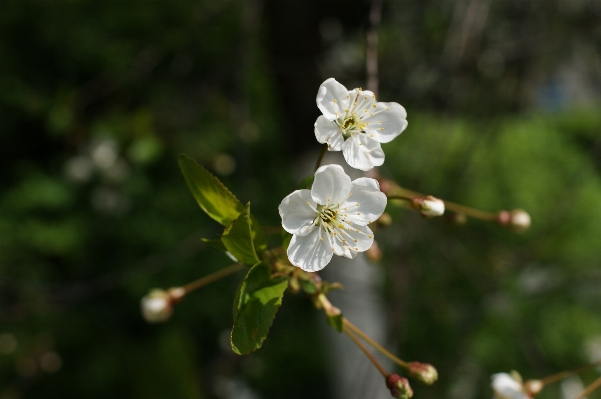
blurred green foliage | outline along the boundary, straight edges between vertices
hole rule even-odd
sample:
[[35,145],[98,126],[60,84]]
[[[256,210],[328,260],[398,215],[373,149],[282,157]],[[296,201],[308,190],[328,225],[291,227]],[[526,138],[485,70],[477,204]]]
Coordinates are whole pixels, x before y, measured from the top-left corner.
[[[282,101],[264,26],[252,28],[252,3],[210,0],[194,2],[6,2],[0,16],[0,398],[192,398],[241,397],[251,389],[264,398],[332,397],[325,351],[319,327],[326,323],[302,296],[287,295],[262,348],[248,357],[235,356],[229,348],[233,296],[243,272],[204,288],[178,305],[171,323],[149,326],[139,317],[139,300],[150,288],[178,286],[230,264],[229,258],[200,242],[201,237],[216,238],[222,229],[199,210],[177,166],[177,154],[186,152],[214,173],[245,203],[252,200],[253,212],[263,225],[279,225],[277,205],[299,183],[300,155],[286,115],[292,108]],[[517,113],[533,83],[531,70],[545,70],[559,59],[558,51],[535,52],[538,43],[504,48],[503,70],[471,47],[460,60],[438,65],[454,15],[451,2],[389,2],[381,31],[381,99],[406,105],[410,126],[395,142],[385,145],[386,163],[381,173],[412,189],[485,210],[524,208],[533,216],[532,230],[518,236],[491,224],[470,220],[462,227],[390,207],[395,225],[377,234],[383,248],[388,310],[402,358],[434,363],[441,380],[431,387],[415,387],[416,397],[490,397],[489,375],[500,371],[519,370],[525,378],[538,378],[588,362],[586,347],[600,340],[601,178],[601,116],[597,110],[569,109],[556,113],[537,111]],[[491,29],[483,31],[484,50],[514,34],[527,38],[537,25],[549,35],[544,48],[560,48],[599,20],[582,11],[533,10],[510,2],[492,2]],[[335,77],[351,88],[353,81],[363,82],[361,72],[350,65]],[[343,37],[352,43],[363,31],[343,24]],[[541,393],[542,398],[559,398],[557,389]],[[529,70],[526,59],[545,60]],[[528,28],[528,17],[537,14],[535,27]],[[312,98],[305,105],[319,115]],[[302,68],[290,68],[293,80]],[[301,128],[311,137],[312,124]]]

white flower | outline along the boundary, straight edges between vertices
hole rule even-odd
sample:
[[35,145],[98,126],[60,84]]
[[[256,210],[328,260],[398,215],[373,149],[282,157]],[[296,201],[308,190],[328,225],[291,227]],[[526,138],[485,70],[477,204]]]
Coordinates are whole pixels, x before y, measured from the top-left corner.
[[377,219],[384,211],[387,200],[386,196],[380,191],[378,181],[370,178],[360,178],[352,181],[340,165],[327,165],[319,168],[316,172],[312,189],[297,190],[283,199],[279,207],[279,211],[284,229],[293,235],[287,253],[290,262],[306,271],[313,272],[323,269],[330,261],[334,254],[351,258],[370,248],[373,242],[373,233],[367,225]]
[[318,141],[327,144],[330,151],[343,151],[344,158],[351,167],[366,171],[383,164],[384,160],[384,154],[379,143],[388,143],[400,134],[408,126],[406,110],[399,104],[393,102],[389,103],[376,102],[374,92],[357,89],[349,91],[335,79],[331,78],[322,83],[318,91],[316,102],[323,115],[318,118],[315,124],[315,134]]
[[491,376],[492,383],[491,383],[494,393],[494,399],[530,399],[530,396],[526,394],[522,382],[518,380],[508,373],[498,373]]

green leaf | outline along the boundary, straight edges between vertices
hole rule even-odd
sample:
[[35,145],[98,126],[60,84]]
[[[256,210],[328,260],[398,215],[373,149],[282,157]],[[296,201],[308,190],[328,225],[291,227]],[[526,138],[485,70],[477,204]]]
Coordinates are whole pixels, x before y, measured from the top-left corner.
[[248,203],[243,211],[236,220],[233,221],[225,230],[221,238],[221,240],[225,247],[235,258],[241,262],[249,265],[253,265],[260,261],[256,252],[253,240],[253,232],[251,224],[250,203]]
[[251,225],[252,237],[256,251],[259,252],[265,251],[267,248],[267,241],[265,235],[261,226],[254,216],[254,215],[250,214]]
[[301,286],[304,292],[310,295],[314,294],[318,292],[318,288],[316,284],[312,281],[308,280],[301,280],[303,279],[299,280]]
[[247,354],[261,347],[273,322],[276,313],[281,304],[283,295],[288,285],[288,279],[284,277],[272,278],[268,264],[261,262],[251,268],[236,293],[234,301],[234,323],[231,335],[231,345],[234,352],[238,354]]
[[344,315],[341,314],[334,316],[329,316],[327,317],[329,325],[339,332],[343,332],[343,316]]
[[181,170],[185,178],[189,188],[200,207],[212,218],[224,226],[228,226],[244,211],[244,207],[234,195],[214,176],[203,167],[187,155],[181,154],[178,159]]

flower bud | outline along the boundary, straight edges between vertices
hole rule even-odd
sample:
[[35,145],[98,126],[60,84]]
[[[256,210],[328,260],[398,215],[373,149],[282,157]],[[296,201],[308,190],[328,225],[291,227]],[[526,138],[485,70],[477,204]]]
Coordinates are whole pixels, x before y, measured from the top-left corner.
[[392,223],[392,217],[386,212],[384,212],[376,221],[376,222],[379,227],[384,228],[390,226]]
[[529,380],[524,383],[524,388],[526,392],[530,397],[534,397],[535,396],[543,389],[544,385],[542,381],[538,380]]
[[386,377],[386,384],[389,389],[391,394],[394,398],[401,399],[410,399],[413,395],[413,391],[407,379],[396,374],[391,374]]
[[437,381],[438,377],[437,370],[431,365],[426,363],[414,362],[410,362],[407,370],[410,377],[414,378],[421,382],[425,384],[430,385]]
[[512,231],[516,233],[520,233],[526,231],[530,227],[531,223],[531,219],[529,214],[525,211],[521,209],[517,209],[510,211],[500,211],[497,215],[497,223],[503,227],[506,227]]
[[173,305],[178,302],[185,294],[185,290],[180,287],[176,288],[172,288],[167,291],[160,289],[154,289],[150,291],[148,295],[144,296],[141,300],[141,312],[143,317],[147,322],[152,323],[164,322],[170,318],[173,312]]
[[378,263],[381,261],[382,257],[382,252],[379,247],[379,245],[375,239],[371,247],[366,251],[366,255],[369,260],[373,263]]
[[445,210],[445,206],[443,201],[432,196],[428,196],[424,198],[417,197],[412,199],[412,206],[424,216],[429,217],[434,217],[443,215]]

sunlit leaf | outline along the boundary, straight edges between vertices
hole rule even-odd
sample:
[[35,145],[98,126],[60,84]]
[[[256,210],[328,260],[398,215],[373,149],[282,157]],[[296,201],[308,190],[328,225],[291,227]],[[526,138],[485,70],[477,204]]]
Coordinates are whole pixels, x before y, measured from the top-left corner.
[[269,266],[261,262],[251,268],[235,295],[234,306],[234,323],[231,335],[231,345],[234,352],[238,354],[247,354],[261,347],[269,331],[276,313],[281,304],[283,295],[288,285],[288,279],[284,277],[272,278]]
[[212,218],[223,225],[228,226],[244,211],[244,207],[239,201],[219,180],[191,158],[185,154],[181,154],[178,158],[180,167],[190,190],[201,208]]
[[260,261],[256,252],[253,240],[253,233],[251,224],[250,209],[250,203],[246,205],[244,212],[226,228],[221,238],[221,241],[225,247],[235,258],[241,262],[249,265],[253,265]]

